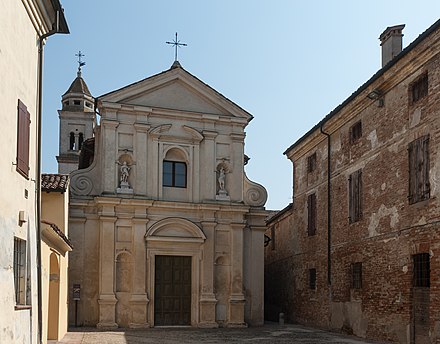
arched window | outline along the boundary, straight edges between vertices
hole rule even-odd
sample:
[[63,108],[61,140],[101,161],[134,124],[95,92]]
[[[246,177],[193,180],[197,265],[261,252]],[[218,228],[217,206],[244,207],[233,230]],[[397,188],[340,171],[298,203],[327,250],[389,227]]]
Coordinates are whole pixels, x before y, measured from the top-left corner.
[[79,139],[78,146],[78,150],[81,150],[83,141],[84,140],[83,135],[83,133],[79,133]]
[[71,132],[70,135],[70,140],[69,149],[71,150],[75,150],[75,136],[73,132]]
[[172,149],[167,152],[165,159],[163,161],[163,186],[172,187],[187,188],[187,165],[185,161],[185,156],[183,152],[177,149]]

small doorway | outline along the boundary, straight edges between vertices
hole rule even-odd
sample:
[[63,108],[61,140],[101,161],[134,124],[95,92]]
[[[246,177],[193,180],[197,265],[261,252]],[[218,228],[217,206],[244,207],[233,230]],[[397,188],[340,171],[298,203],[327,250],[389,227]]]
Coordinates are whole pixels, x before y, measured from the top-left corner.
[[413,277],[412,300],[412,329],[411,344],[427,344],[431,343],[429,336],[430,319],[429,315],[430,299],[430,258],[429,253],[421,253],[413,256]]
[[188,256],[167,256],[155,255],[155,286],[154,309],[154,322],[155,326],[191,325],[191,271],[192,257]]
[[47,339],[52,340],[58,340],[59,334],[59,312],[60,290],[60,271],[59,266],[58,255],[52,252],[50,256],[50,266],[49,285],[48,308],[48,320]]

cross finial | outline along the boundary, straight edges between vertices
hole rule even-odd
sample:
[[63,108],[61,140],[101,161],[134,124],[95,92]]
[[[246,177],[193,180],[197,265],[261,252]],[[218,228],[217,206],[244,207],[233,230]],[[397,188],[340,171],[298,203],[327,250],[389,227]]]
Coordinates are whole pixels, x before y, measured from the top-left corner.
[[80,51],[74,55],[78,57],[78,69],[77,76],[80,77],[81,77],[81,69],[86,63],[82,61],[82,57],[86,56]]
[[172,41],[167,41],[166,44],[169,44],[174,46],[175,48],[175,61],[178,61],[178,48],[182,46],[186,46],[188,45],[184,43],[180,43],[179,39],[178,41],[178,35],[176,31],[175,35],[175,39]]

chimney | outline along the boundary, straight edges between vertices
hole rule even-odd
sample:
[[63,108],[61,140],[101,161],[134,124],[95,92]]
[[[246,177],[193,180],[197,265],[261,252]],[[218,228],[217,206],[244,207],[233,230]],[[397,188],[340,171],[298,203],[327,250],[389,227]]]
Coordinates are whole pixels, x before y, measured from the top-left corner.
[[403,23],[402,25],[398,25],[386,28],[384,32],[381,34],[379,38],[381,42],[382,50],[382,67],[383,67],[402,51],[402,38],[403,36],[402,31],[405,26]]

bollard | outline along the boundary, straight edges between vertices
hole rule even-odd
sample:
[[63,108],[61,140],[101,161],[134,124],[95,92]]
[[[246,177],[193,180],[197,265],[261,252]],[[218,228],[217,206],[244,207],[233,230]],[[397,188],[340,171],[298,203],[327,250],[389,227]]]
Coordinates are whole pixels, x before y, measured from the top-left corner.
[[279,313],[279,325],[284,325],[284,313]]

